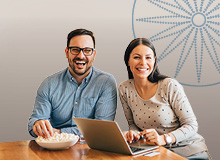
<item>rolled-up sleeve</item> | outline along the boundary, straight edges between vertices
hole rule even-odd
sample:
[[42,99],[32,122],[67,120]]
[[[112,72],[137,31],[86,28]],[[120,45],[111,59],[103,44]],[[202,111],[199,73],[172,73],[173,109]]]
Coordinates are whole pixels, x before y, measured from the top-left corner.
[[31,136],[36,137],[37,137],[35,133],[33,132],[33,128],[34,124],[37,120],[44,119],[50,119],[51,109],[51,103],[49,102],[48,89],[48,82],[45,80],[40,86],[37,92],[37,95],[35,100],[34,109],[33,109],[31,117],[29,118],[28,125],[28,130]]

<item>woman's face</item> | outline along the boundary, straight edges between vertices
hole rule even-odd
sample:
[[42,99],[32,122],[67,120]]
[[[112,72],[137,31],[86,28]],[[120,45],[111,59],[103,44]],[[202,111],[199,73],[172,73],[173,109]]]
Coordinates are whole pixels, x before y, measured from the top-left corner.
[[152,49],[145,45],[141,44],[134,48],[131,53],[129,59],[128,64],[132,73],[133,73],[134,78],[147,78],[151,73],[154,67],[155,59],[154,54]]

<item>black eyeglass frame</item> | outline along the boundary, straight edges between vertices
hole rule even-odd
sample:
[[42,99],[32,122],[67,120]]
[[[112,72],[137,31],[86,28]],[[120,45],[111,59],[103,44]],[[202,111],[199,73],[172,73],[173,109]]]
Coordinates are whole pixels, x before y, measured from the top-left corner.
[[[70,51],[71,54],[74,55],[78,55],[82,50],[82,53],[86,56],[90,56],[94,53],[95,49],[93,48],[87,47],[83,48],[77,47],[67,47],[69,51],[70,50],[73,48],[78,49],[79,49],[79,53],[78,54],[74,54]],[[92,49],[92,50],[91,54],[85,54],[83,50],[85,50],[86,49]]]

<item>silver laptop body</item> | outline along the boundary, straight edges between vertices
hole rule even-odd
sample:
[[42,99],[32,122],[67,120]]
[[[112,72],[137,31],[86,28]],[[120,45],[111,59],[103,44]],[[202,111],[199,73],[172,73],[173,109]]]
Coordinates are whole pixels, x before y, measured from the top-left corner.
[[129,145],[125,139],[116,121],[108,121],[91,119],[77,118],[73,118],[74,121],[79,129],[85,140],[90,148],[100,150],[119,153],[123,154],[134,155],[142,153],[153,149],[158,148],[158,146],[154,146],[145,144],[133,144],[132,142],[132,151]]

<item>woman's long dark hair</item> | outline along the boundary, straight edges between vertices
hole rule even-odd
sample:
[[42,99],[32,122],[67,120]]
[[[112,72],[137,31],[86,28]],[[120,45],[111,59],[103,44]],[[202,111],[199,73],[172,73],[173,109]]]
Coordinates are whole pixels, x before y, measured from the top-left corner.
[[129,79],[134,79],[133,75],[128,64],[128,63],[130,56],[131,53],[133,49],[139,45],[141,45],[142,44],[147,46],[152,49],[153,53],[154,53],[155,61],[154,67],[151,73],[148,77],[148,80],[153,83],[158,82],[158,81],[169,77],[161,74],[160,75],[159,69],[157,64],[157,60],[156,53],[155,49],[153,45],[148,39],[144,38],[137,38],[133,40],[132,40],[128,46],[125,52],[124,59],[124,61],[127,67],[128,75]]

